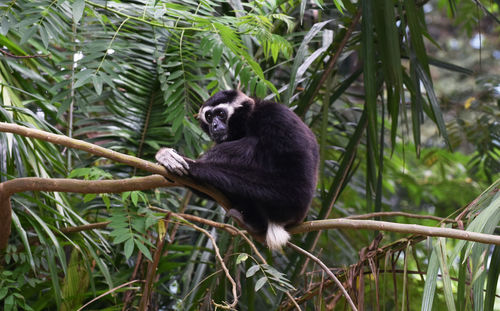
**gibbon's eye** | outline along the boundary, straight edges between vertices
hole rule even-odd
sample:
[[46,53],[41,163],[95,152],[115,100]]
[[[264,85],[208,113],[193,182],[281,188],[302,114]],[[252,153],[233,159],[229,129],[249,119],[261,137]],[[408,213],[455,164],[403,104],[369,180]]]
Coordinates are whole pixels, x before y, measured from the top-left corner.
[[206,112],[205,115],[205,120],[208,122],[206,123],[211,123],[213,118],[212,110],[211,112],[210,110]]
[[227,116],[227,114],[225,110],[218,110],[215,112],[217,117],[223,120],[225,120]]

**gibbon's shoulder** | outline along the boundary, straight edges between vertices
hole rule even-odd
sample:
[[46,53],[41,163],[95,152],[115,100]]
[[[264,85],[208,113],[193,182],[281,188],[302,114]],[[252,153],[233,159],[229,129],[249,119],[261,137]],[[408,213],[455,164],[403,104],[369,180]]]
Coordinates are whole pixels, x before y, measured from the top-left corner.
[[264,124],[275,127],[282,127],[286,129],[291,133],[309,131],[307,127],[299,117],[288,107],[280,103],[273,101],[262,100],[254,99],[255,103],[251,118],[251,123],[255,124],[264,125]]
[[288,107],[280,103],[274,101],[264,100],[260,100],[257,98],[253,98],[255,102],[252,113],[254,118],[261,120],[267,120],[275,122],[279,122],[281,120],[286,120],[290,119],[295,120],[299,120],[299,117]]

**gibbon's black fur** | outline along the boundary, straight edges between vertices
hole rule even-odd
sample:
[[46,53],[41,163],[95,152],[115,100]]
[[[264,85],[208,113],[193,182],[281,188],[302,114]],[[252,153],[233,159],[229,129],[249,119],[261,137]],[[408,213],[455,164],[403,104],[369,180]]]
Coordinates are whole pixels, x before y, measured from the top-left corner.
[[203,104],[198,115],[201,127],[216,143],[213,147],[196,160],[187,159],[177,154],[172,148],[161,148],[155,158],[171,172],[190,175],[194,179],[214,186],[227,196],[232,204],[229,214],[244,222],[251,232],[265,237],[267,245],[273,249],[278,249],[288,241],[290,235],[283,228],[303,222],[316,188],[318,161],[318,146],[314,135],[298,116],[285,106],[274,102],[249,97],[239,91],[232,90],[218,92]]

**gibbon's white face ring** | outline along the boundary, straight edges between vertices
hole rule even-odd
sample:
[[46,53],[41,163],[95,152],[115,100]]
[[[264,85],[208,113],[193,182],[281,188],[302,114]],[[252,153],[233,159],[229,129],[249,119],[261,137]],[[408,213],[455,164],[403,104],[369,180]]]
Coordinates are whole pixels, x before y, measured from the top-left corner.
[[255,103],[254,102],[251,98],[244,94],[240,92],[239,92],[238,97],[237,95],[235,99],[233,102],[223,103],[219,104],[215,106],[206,106],[201,108],[198,115],[202,119],[203,123],[208,124],[208,123],[205,117],[205,113],[208,111],[215,110],[213,109],[221,108],[225,110],[227,115],[227,119],[225,120],[229,120],[236,109],[242,107],[243,105],[242,103],[246,101],[250,101],[253,105]]
[[235,105],[237,104],[234,103],[224,103],[214,106],[210,106],[204,107],[200,110],[199,114],[202,120],[205,124],[209,124],[208,123],[205,117],[206,112],[209,111],[216,109],[224,109],[226,112],[227,116],[227,120],[229,120],[236,109],[242,106],[242,104]]

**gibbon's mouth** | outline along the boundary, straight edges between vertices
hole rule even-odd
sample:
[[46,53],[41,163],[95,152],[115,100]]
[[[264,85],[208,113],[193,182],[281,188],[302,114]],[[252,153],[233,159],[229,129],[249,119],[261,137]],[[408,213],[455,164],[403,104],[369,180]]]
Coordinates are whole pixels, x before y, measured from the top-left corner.
[[213,139],[216,143],[220,143],[225,141],[228,137],[229,136],[225,133],[219,133],[221,134],[214,133],[212,139],[213,137]]

